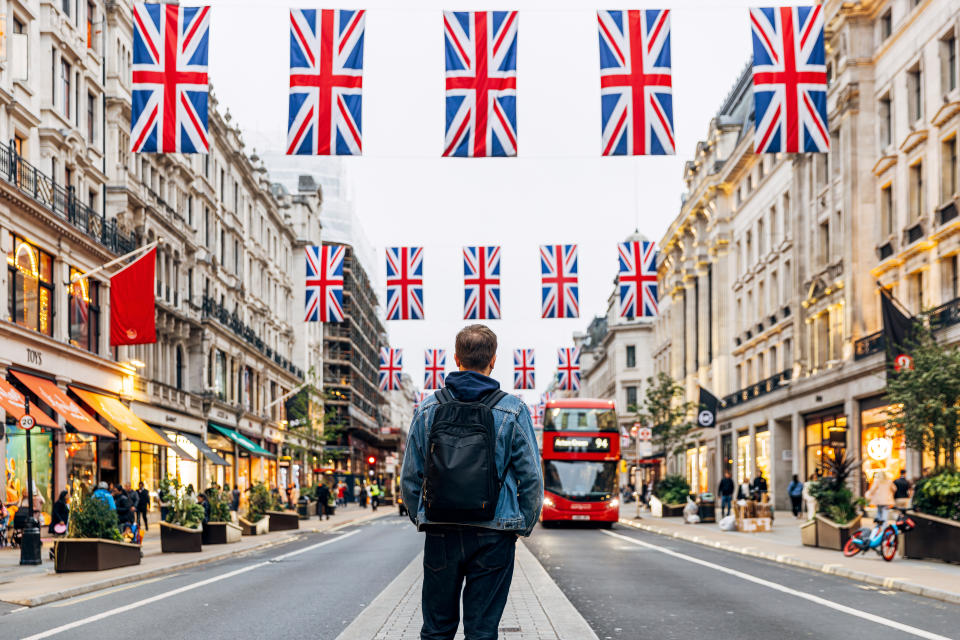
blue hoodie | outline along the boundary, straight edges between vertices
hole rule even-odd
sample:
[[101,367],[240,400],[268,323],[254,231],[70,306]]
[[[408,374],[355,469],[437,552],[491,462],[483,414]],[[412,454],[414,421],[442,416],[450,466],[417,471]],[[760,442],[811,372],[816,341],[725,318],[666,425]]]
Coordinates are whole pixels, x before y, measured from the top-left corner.
[[448,374],[444,382],[446,388],[459,400],[465,402],[472,402],[480,400],[491,392],[499,389],[501,385],[495,380],[478,372],[470,371],[456,371]]

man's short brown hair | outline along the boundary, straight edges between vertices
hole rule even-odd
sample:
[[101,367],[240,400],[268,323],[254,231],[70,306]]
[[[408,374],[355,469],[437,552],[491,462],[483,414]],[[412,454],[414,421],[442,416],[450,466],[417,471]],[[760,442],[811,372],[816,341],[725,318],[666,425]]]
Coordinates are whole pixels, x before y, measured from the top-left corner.
[[494,332],[486,326],[479,324],[465,326],[457,335],[455,343],[455,353],[462,367],[469,370],[483,371],[488,368],[496,353],[497,347],[497,338]]

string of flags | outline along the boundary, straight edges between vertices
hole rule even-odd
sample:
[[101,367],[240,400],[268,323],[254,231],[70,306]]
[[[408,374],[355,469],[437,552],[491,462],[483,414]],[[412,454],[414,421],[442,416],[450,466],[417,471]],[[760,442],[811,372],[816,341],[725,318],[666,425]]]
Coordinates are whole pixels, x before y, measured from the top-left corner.
[[[209,146],[208,128],[210,7],[136,2],[133,8],[134,35],[132,81],[131,151],[165,153],[207,153]],[[363,155],[363,57],[366,15],[365,10],[291,9],[288,118],[286,152],[291,155]],[[443,157],[508,157],[517,155],[517,49],[519,16],[517,11],[444,11],[445,117]],[[826,102],[827,83],[822,6],[815,5],[749,9],[752,44],[756,153],[827,152],[829,148]],[[670,9],[598,11],[601,124],[601,153],[605,156],[669,155],[676,153],[673,108]]]

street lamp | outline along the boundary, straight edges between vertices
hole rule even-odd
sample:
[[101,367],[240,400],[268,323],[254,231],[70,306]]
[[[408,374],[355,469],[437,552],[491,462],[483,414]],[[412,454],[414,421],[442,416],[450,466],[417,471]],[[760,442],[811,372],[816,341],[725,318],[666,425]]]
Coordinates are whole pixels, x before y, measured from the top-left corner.
[[28,514],[24,526],[21,542],[21,548],[20,565],[38,565],[42,563],[41,550],[41,536],[38,524],[33,514],[33,497],[34,493],[31,446],[31,431],[35,424],[35,419],[29,414],[30,406],[29,398],[25,398],[24,409],[24,415],[20,418],[19,425],[24,430],[26,439],[27,485],[28,490],[27,505]]

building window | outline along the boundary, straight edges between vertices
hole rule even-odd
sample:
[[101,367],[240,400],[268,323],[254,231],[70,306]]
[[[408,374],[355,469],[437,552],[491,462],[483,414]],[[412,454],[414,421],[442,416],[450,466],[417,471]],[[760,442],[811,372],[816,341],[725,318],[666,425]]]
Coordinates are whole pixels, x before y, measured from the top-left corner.
[[820,260],[821,264],[828,264],[831,257],[831,248],[829,220],[824,220],[819,226],[819,246]]
[[96,10],[95,3],[88,0],[87,5],[87,21],[86,25],[87,29],[87,45],[88,49],[94,49],[94,31],[93,27],[94,23],[94,19],[96,16]]
[[924,311],[924,271],[919,271],[909,277],[910,293],[910,301],[911,305],[918,313]]
[[922,162],[918,162],[909,167],[910,183],[910,221],[921,218],[924,212],[923,183],[923,171]]
[[72,69],[70,64],[61,59],[61,84],[62,92],[61,96],[62,104],[62,111],[64,116],[69,119],[71,116],[71,87]]
[[956,35],[951,31],[940,43],[941,84],[943,93],[945,94],[955,89],[957,85],[956,56]]
[[68,296],[69,328],[69,340],[72,345],[89,351],[93,353],[99,353],[100,329],[99,282],[80,277],[82,272],[71,266],[70,271],[70,287]]
[[71,5],[74,0],[62,0],[62,10],[67,16],[71,16]]
[[881,147],[885,148],[892,143],[892,100],[889,93],[879,98],[879,113],[880,141]]
[[223,203],[225,202],[225,193],[226,181],[225,170],[221,168],[220,173],[220,202]]
[[958,169],[957,146],[957,135],[954,136],[942,142],[941,157],[941,203],[946,203],[950,201],[957,192],[957,175]]
[[638,410],[638,395],[636,386],[628,386],[625,388],[626,392],[626,408],[627,412],[634,412]]
[[194,224],[193,213],[193,199],[192,195],[187,197],[187,218],[188,224],[192,229]]
[[892,35],[892,11],[888,10],[880,17],[880,24],[881,40],[885,40]]
[[922,73],[919,63],[907,72],[908,104],[908,112],[909,122],[915,122],[921,119],[923,114],[922,83]]
[[881,188],[881,196],[880,200],[881,208],[881,228],[882,240],[884,241],[892,235],[895,229],[894,210],[894,201],[893,197],[892,182]]
[[636,366],[636,349],[634,345],[627,345],[626,348],[626,365],[628,368],[632,368]]
[[88,140],[92,145],[95,141],[96,130],[95,127],[95,110],[96,98],[92,93],[88,93],[87,100],[87,118]]
[[820,477],[829,472],[826,463],[827,459],[838,459],[846,449],[847,423],[846,416],[835,412],[805,418],[805,472],[808,478],[812,476]]
[[7,252],[8,274],[8,320],[30,329],[52,336],[53,296],[54,285],[52,272],[53,260],[50,255],[15,235],[11,234]]
[[226,382],[227,378],[226,365],[226,357],[223,351],[215,350],[215,385],[214,389],[220,400],[226,400]]
[[211,225],[210,212],[208,207],[204,207],[204,244],[209,250],[211,241],[211,235],[210,230]]

